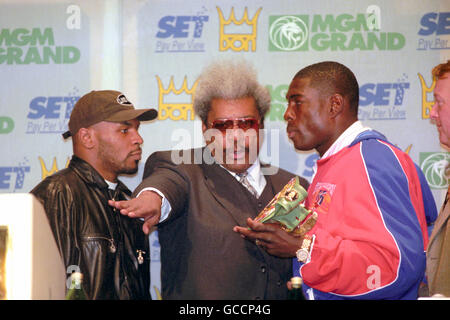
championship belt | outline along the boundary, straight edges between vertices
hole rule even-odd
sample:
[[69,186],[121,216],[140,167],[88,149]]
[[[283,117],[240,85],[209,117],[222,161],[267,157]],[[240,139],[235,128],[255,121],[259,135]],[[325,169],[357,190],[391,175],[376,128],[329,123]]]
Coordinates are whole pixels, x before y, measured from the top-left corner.
[[300,185],[298,176],[290,180],[283,188],[267,205],[258,215],[254,220],[263,223],[278,223],[287,232],[292,233],[297,236],[302,236],[313,227],[317,220],[317,213],[313,210],[309,210],[306,208],[304,203],[307,196],[307,191]]

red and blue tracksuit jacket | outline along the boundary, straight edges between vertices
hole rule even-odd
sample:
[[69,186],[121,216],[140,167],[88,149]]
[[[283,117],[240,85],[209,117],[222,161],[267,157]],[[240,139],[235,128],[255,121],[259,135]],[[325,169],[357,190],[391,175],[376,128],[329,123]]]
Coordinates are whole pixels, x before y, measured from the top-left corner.
[[350,146],[344,148],[332,156],[317,161],[317,172],[308,190],[307,207],[315,206],[318,217],[317,224],[307,233],[313,237],[309,260],[301,265],[294,258],[294,274],[298,274],[303,278],[305,295],[310,298],[319,299],[416,299],[419,285],[424,279],[428,238],[427,224],[435,220],[437,216],[437,210],[433,197],[423,174],[406,153],[389,143],[383,135],[375,131],[369,130],[360,134]]

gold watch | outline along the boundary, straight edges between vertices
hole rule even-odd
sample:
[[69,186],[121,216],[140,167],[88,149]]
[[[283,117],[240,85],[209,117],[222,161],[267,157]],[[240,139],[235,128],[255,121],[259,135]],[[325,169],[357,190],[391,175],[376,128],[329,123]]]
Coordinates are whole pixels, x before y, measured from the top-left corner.
[[310,254],[310,250],[312,242],[312,237],[309,235],[305,235],[302,242],[300,249],[299,248],[296,252],[297,261],[305,263],[308,259]]

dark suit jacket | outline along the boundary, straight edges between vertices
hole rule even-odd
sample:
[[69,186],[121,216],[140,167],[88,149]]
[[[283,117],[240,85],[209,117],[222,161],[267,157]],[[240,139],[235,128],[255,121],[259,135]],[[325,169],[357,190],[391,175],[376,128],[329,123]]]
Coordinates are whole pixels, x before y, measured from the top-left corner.
[[[163,193],[171,204],[172,210],[167,220],[158,225],[161,254],[162,298],[168,299],[287,299],[286,283],[292,275],[292,260],[288,258],[278,258],[270,255],[253,243],[245,240],[232,230],[235,225],[246,226],[246,217],[255,217],[285,184],[293,177],[292,173],[279,169],[277,174],[265,176],[267,183],[262,195],[257,199],[228,172],[213,161],[207,148],[183,151],[175,151],[157,152],[151,155],[146,162],[143,181],[135,191],[135,194],[146,187],[155,187]],[[182,155],[189,164],[175,165],[171,159],[172,153],[176,157]],[[307,187],[308,181],[301,179],[302,184]]]

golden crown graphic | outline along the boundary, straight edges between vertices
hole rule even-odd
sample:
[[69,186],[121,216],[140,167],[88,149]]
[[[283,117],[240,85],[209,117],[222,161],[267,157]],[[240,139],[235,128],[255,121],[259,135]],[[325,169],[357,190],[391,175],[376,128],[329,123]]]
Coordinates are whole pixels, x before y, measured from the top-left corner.
[[433,93],[436,84],[436,80],[433,76],[433,81],[430,87],[427,87],[426,83],[423,77],[419,72],[418,75],[421,83],[422,91],[422,119],[429,119],[431,110],[434,103],[434,99],[430,102],[427,98],[428,93]]
[[[188,120],[188,112],[190,112],[190,119],[193,120],[195,116],[193,108],[193,102],[195,89],[199,80],[197,80],[189,90],[187,83],[187,76],[185,76],[182,85],[180,89],[175,88],[173,76],[171,78],[167,89],[164,88],[161,80],[157,75],[156,77],[158,82],[159,90],[159,109],[158,120],[164,120],[168,118],[172,120]],[[175,95],[179,95],[183,93],[183,92],[191,96],[191,101],[188,103],[164,103],[164,96],[170,93],[174,93]]]
[[[249,44],[251,41],[251,50],[256,51],[257,20],[262,8],[259,8],[251,20],[249,19],[248,14],[248,10],[249,9],[245,8],[243,17],[240,21],[236,19],[234,11],[234,7],[232,7],[229,19],[227,20],[225,19],[221,10],[219,7],[216,7],[219,15],[220,23],[220,38],[219,51],[225,51],[231,49],[234,51],[249,51]],[[225,26],[229,25],[233,23],[237,25],[242,25],[244,22],[248,25],[252,27],[252,32],[248,34],[227,34],[224,32]]]
[[[56,160],[56,157],[53,158],[52,166],[50,170],[48,170],[43,158],[39,156],[38,158],[41,166],[41,174],[42,180],[56,172],[59,171]],[[68,156],[65,166],[66,169],[69,165],[70,159]]]

